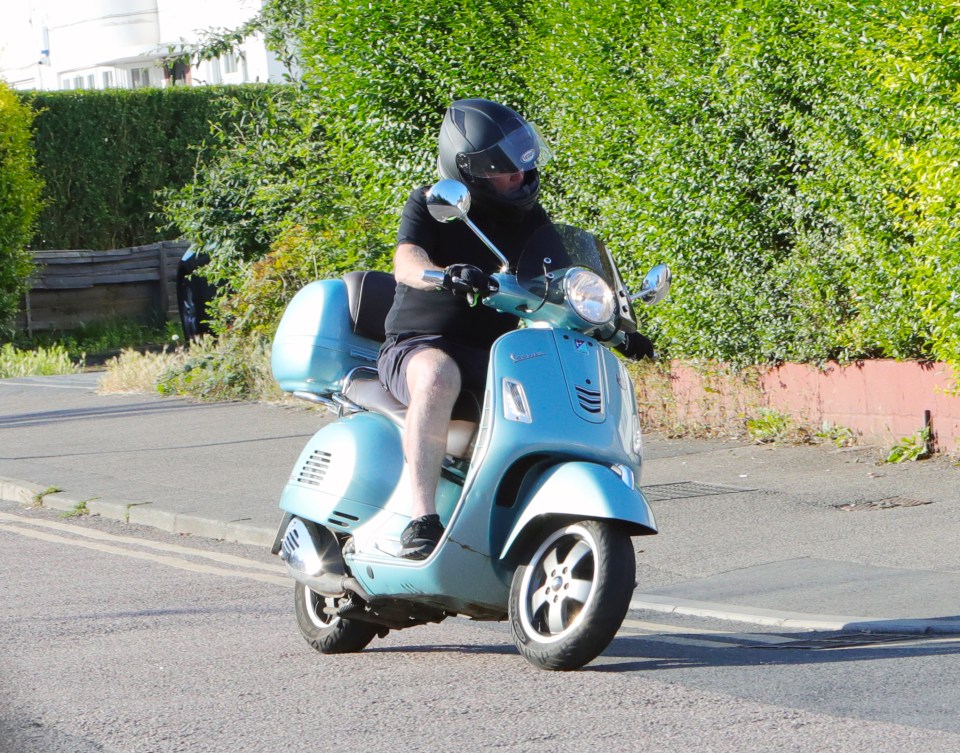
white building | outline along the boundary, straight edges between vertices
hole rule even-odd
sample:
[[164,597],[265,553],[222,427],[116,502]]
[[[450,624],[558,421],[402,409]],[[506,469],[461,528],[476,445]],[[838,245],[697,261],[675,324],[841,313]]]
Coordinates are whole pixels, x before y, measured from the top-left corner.
[[259,11],[263,0],[26,0],[0,10],[0,76],[16,89],[78,89],[133,88],[156,86],[283,81],[284,67],[256,36],[245,41],[236,53],[196,65],[170,64],[171,57],[197,43],[205,30],[238,28]]

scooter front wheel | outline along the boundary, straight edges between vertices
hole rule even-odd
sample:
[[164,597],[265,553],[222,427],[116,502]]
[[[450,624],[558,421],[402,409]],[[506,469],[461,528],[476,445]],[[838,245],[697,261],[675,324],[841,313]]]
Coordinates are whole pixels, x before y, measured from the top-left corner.
[[325,654],[334,654],[359,652],[369,644],[378,633],[378,627],[371,623],[345,619],[334,613],[343,599],[327,597],[318,594],[305,585],[299,583],[295,585],[294,600],[297,620],[301,632],[309,644],[318,651]]
[[512,634],[518,650],[532,664],[543,669],[570,670],[579,668],[596,658],[611,642],[626,615],[635,585],[635,556],[629,534],[614,521],[590,520],[575,523],[553,531],[540,540],[527,563],[516,570],[511,585],[509,611]]

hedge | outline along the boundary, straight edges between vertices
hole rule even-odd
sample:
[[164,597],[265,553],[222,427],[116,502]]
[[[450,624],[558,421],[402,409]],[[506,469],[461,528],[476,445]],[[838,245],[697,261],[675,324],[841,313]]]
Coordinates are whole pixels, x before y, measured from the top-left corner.
[[32,246],[38,249],[106,249],[139,245],[177,237],[181,231],[158,220],[158,191],[180,187],[193,181],[198,164],[198,148],[213,141],[211,124],[237,123],[230,101],[243,100],[246,110],[259,108],[255,103],[275,86],[253,85],[249,86],[151,88],[134,90],[19,92],[23,101],[35,110],[34,135],[39,170],[45,182],[44,204]]
[[38,211],[42,184],[36,172],[30,129],[33,113],[19,102],[11,89],[0,81],[0,341],[12,336],[12,324],[19,306],[19,301],[32,267],[28,246]]
[[[544,200],[555,219],[584,225],[606,238],[634,285],[645,267],[663,260],[673,267],[676,283],[669,302],[640,314],[663,354],[750,363],[886,357],[960,361],[960,251],[957,212],[960,195],[960,10],[952,0],[740,0],[649,0],[542,0],[368,4],[311,0],[271,0],[270,23],[297,14],[288,32],[298,39],[304,68],[302,97],[289,104],[289,116],[259,152],[247,145],[230,155],[231,174],[271,190],[235,198],[214,180],[218,167],[201,175],[197,185],[215,190],[181,197],[178,219],[202,238],[228,238],[221,266],[243,293],[230,315],[265,328],[297,281],[355,265],[388,266],[399,209],[410,186],[435,179],[435,138],[444,107],[455,98],[485,95],[515,107],[542,126],[558,157],[544,172]],[[258,235],[256,250],[225,225],[203,226],[200,200],[240,208]],[[276,220],[281,204],[293,223]],[[289,180],[305,190],[282,192]]]

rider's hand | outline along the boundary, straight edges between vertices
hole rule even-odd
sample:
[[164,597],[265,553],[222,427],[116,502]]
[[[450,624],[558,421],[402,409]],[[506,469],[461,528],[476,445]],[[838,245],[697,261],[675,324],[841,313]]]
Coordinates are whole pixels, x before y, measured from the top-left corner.
[[443,287],[458,295],[471,298],[478,293],[487,292],[489,285],[488,276],[476,266],[467,264],[455,264],[447,267],[444,271],[444,278]]
[[651,340],[638,332],[626,333],[624,342],[615,348],[625,356],[633,360],[639,360],[643,358],[655,358],[655,354],[653,344]]

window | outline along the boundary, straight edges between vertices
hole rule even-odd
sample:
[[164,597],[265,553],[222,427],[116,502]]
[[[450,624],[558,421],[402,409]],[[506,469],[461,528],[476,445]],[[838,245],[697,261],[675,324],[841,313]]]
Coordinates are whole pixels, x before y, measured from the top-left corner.
[[73,87],[71,88],[78,89],[84,89],[84,80],[83,76],[76,76],[73,80]]
[[131,88],[141,88],[150,86],[150,72],[149,68],[135,68],[130,71]]
[[103,71],[102,74],[102,88],[107,89],[113,87],[113,75],[112,71]]
[[223,72],[226,74],[236,73],[238,69],[237,58],[236,54],[232,52],[226,54],[222,57],[223,63]]
[[95,78],[95,74],[88,74],[86,82],[86,88],[92,89],[96,88]]

